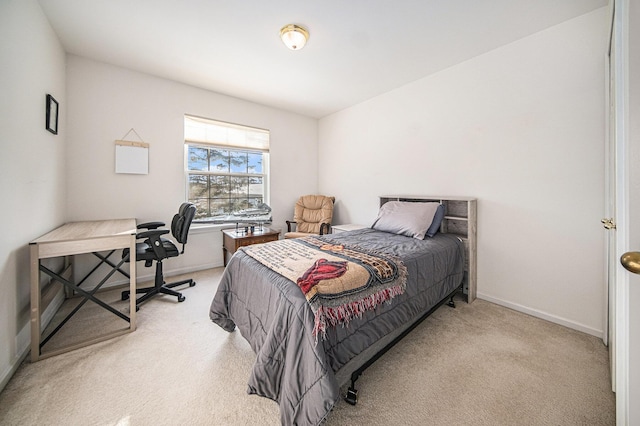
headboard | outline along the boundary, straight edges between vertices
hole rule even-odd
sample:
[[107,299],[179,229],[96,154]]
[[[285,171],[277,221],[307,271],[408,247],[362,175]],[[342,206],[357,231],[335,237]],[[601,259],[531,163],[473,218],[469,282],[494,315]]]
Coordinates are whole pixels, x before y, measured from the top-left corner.
[[464,243],[465,247],[465,261],[464,292],[467,296],[468,303],[471,303],[476,297],[477,271],[477,199],[469,197],[454,197],[399,195],[385,195],[380,197],[380,206],[389,201],[422,202],[438,202],[444,205],[445,209],[445,216],[442,222],[440,232],[457,235]]

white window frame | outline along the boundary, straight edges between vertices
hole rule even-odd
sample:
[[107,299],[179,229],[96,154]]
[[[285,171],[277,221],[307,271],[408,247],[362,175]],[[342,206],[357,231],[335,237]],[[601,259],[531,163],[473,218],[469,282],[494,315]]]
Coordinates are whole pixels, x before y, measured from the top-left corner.
[[[257,177],[262,177],[263,193],[263,202],[269,204],[270,195],[269,186],[270,175],[269,158],[269,130],[224,122],[190,115],[185,115],[184,169],[185,173],[185,200],[189,200],[190,190],[190,175]],[[262,153],[262,173],[242,173],[189,170],[189,146],[212,149],[212,148],[239,152]],[[212,218],[199,218],[193,222],[210,222]]]

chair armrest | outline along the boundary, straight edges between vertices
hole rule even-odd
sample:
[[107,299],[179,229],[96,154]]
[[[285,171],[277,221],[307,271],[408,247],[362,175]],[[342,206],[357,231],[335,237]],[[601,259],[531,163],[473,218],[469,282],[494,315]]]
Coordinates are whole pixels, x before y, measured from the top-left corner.
[[137,225],[138,230],[139,229],[156,229],[160,227],[164,227],[166,223],[156,221],[154,222],[150,222],[144,223]]
[[292,230],[292,225],[296,225],[297,223],[296,221],[292,221],[286,220],[287,228],[287,232],[291,232]]
[[151,247],[157,260],[163,259],[167,258],[167,254],[160,235],[168,234],[170,230],[164,229],[158,229],[156,230],[152,230],[141,232],[136,234],[136,238],[139,239],[145,238],[144,244],[145,243],[150,247]]
[[151,240],[159,240],[161,235],[163,235],[169,233],[169,230],[165,229],[153,229],[155,230],[150,230],[141,232],[136,234],[136,238],[139,239],[143,238],[147,238]]
[[320,226],[320,235],[330,234],[331,226],[329,223],[322,223]]

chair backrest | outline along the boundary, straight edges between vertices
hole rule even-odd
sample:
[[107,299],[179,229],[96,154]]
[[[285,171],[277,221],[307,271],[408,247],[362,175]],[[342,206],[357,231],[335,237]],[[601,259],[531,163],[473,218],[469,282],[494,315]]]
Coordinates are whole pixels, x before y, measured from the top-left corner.
[[183,245],[183,252],[184,250],[184,246],[187,242],[188,232],[192,221],[196,212],[196,206],[192,203],[184,202],[180,207],[177,214],[173,218],[171,226],[171,230],[172,234],[177,241]]
[[331,225],[333,213],[333,206],[335,198],[322,195],[306,195],[300,197],[295,206],[294,213],[294,220],[296,223],[296,231],[300,232],[320,234],[320,224],[327,223]]

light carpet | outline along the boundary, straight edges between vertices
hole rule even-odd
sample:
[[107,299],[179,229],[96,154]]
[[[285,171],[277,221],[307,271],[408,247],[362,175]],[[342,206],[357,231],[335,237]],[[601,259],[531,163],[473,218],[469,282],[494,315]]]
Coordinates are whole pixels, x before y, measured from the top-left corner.
[[[355,407],[340,399],[325,425],[615,425],[615,396],[611,390],[607,349],[600,339],[480,300],[469,305],[458,299],[455,309],[443,306],[367,370],[358,380],[359,400]],[[24,362],[0,395],[0,425],[279,425],[278,405],[271,400],[246,394],[247,382],[255,356],[239,332],[227,333],[208,319],[208,308],[223,270],[217,268],[186,275],[195,279],[198,285],[182,290],[187,299],[181,303],[168,296],[156,297],[140,307],[137,331],[98,344],[34,363]],[[77,334],[98,332],[122,320],[88,302],[52,345],[72,340]],[[101,293],[101,298],[118,303],[120,291]]]

